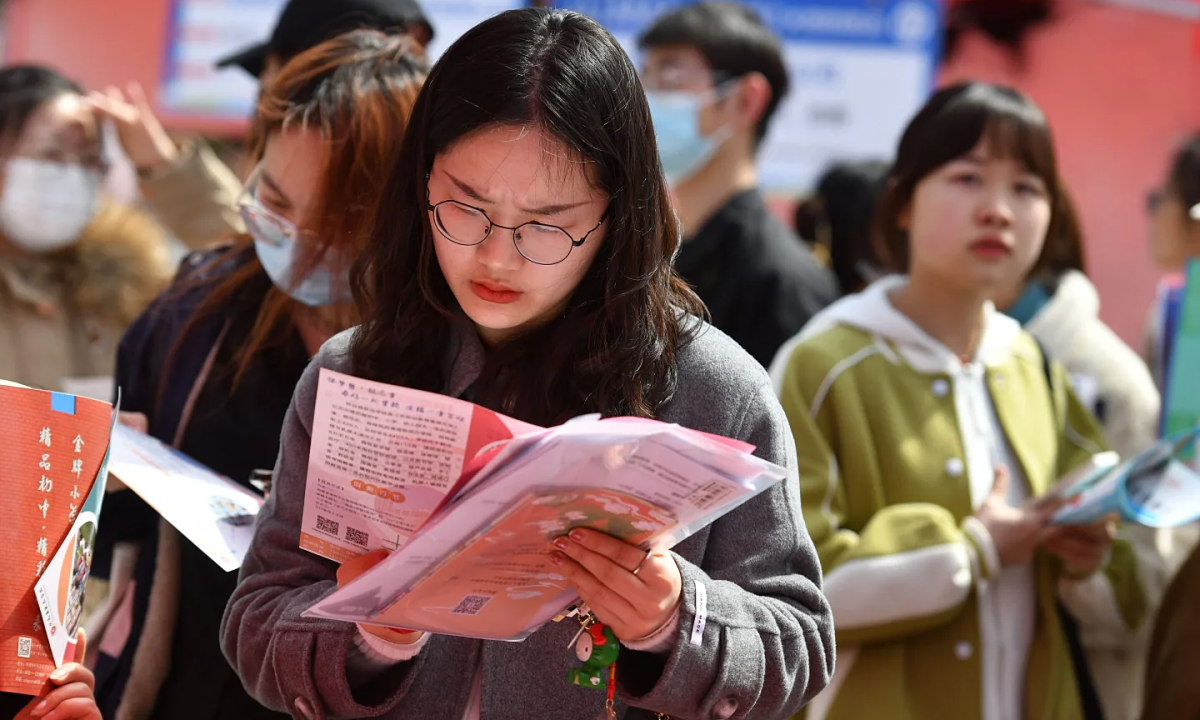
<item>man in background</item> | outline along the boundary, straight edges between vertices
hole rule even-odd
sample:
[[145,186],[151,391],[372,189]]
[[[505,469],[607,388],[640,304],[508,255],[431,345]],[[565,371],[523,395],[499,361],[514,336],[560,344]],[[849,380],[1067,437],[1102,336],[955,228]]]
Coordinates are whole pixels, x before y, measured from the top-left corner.
[[779,347],[839,294],[834,276],[819,265],[798,238],[771,214],[758,187],[757,153],[772,118],[788,89],[788,77],[778,39],[753,10],[738,3],[706,1],[680,7],[660,17],[638,40],[644,55],[642,77],[649,101],[664,170],[671,185],[683,228],[684,241],[676,269],[696,290],[711,312],[713,324],[737,341],[764,366],[769,365]]

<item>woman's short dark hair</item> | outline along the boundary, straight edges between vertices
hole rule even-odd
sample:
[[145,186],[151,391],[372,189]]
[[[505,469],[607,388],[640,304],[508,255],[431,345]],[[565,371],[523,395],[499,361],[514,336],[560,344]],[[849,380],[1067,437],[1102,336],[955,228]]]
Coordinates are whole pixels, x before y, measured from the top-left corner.
[[1044,114],[1029,98],[1013,89],[981,82],[971,82],[949,86],[935,93],[906,128],[876,212],[873,236],[879,256],[889,270],[907,273],[910,260],[908,232],[899,226],[899,218],[911,202],[916,186],[940,167],[965,155],[983,139],[988,141],[991,153],[1019,161],[1046,184],[1050,194],[1052,213],[1048,237],[1060,236],[1071,212],[1061,186],[1052,135]]
[[827,168],[818,180],[816,193],[797,205],[794,217],[798,233],[809,241],[827,244],[831,267],[844,293],[857,292],[872,279],[863,275],[863,265],[874,269],[879,266],[871,237],[873,215],[890,168],[889,163],[881,161],[838,162]]
[[468,31],[437,61],[416,103],[399,158],[384,181],[383,195],[366,249],[355,269],[352,283],[364,320],[352,343],[353,371],[361,376],[436,392],[445,390],[443,361],[453,324],[463,316],[437,262],[427,210],[427,176],[436,157],[480,129],[498,126],[535,127],[560,144],[609,198],[603,245],[559,318],[492,349],[475,393],[476,401],[531,422],[558,423],[582,412],[652,416],[675,391],[677,354],[695,326],[682,315],[702,312],[700,301],[673,271],[672,258],[681,236],[660,165],[647,103],[634,66],[614,37],[594,21],[578,13],[543,7],[503,12]]
[[1178,147],[1172,160],[1166,188],[1170,194],[1179,199],[1183,206],[1185,217],[1190,209],[1200,203],[1200,132],[1185,141]]
[[0,68],[0,146],[5,146],[21,135],[29,119],[42,105],[66,94],[83,95],[82,87],[52,68],[36,65],[14,65]]

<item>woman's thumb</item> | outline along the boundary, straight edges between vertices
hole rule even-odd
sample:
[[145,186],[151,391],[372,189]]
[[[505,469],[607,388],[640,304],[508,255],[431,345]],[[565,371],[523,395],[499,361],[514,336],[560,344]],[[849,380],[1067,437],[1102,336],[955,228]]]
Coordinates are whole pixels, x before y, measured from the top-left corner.
[[79,628],[76,637],[76,645],[77,645],[75,653],[77,663],[84,664],[87,650],[87,637],[86,632],[83,628]]
[[1010,478],[1010,474],[1008,468],[1004,465],[998,465],[995,469],[993,488],[990,495],[1004,497],[1007,495]]

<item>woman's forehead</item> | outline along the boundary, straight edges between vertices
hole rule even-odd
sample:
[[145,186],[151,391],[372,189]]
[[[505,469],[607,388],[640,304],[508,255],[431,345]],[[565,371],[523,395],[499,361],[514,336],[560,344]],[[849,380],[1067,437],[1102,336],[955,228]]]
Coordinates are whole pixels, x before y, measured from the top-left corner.
[[65,94],[40,106],[29,118],[16,146],[16,151],[38,149],[49,147],[64,147],[75,150],[84,150],[99,143],[98,127],[90,107],[83,97],[73,94]]
[[604,196],[603,191],[594,187],[591,164],[581,159],[557,138],[534,126],[492,126],[483,128],[465,136],[453,144],[435,159],[435,166],[454,180],[464,183],[484,196],[498,201],[519,199],[523,202],[573,197]]

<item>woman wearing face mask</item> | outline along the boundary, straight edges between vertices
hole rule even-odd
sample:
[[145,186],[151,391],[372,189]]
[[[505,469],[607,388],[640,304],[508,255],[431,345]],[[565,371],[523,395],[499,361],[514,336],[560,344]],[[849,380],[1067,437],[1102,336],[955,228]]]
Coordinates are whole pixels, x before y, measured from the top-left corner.
[[1085,712],[1059,607],[1085,628],[1136,629],[1146,609],[1132,550],[1108,526],[1058,527],[1049,524],[1056,502],[1032,502],[1058,479],[1104,447],[1102,432],[1075,396],[1061,367],[1047,363],[1035,341],[988,300],[1024,277],[1066,218],[1050,130],[1041,111],[1027,98],[1007,88],[972,82],[937,92],[907,127],[879,204],[874,232],[883,260],[902,275],[882,279],[815,317],[785,366],[781,396],[798,447],[804,515],[817,543],[837,624],[838,668],[830,690],[810,706],[807,719],[871,718],[1021,720],[1079,720]]
[[[195,254],[185,261],[174,285],[136,322],[121,342],[117,376],[125,409],[141,414],[148,432],[223,474],[248,485],[253,471],[274,466],[282,420],[294,387],[310,358],[328,337],[355,322],[346,273],[364,243],[360,231],[371,214],[381,175],[394,164],[407,120],[426,71],[407,39],[362,30],[332,40],[292,59],[264,91],[252,130],[251,153],[259,161],[238,204],[249,233],[226,247]],[[97,668],[99,698],[106,717],[187,720],[277,717],[251,699],[221,656],[217,639],[221,614],[237,580],[157,518],[132,513],[105,528],[147,527],[137,559],[136,580],[104,636]]]
[[[794,459],[782,413],[759,366],[727,337],[696,319],[700,304],[671,268],[678,235],[636,72],[616,40],[592,20],[576,13],[540,8],[505,12],[468,31],[441,57],[418,100],[401,155],[388,174],[369,244],[354,274],[364,324],[327,342],[299,383],[285,422],[273,493],[265,506],[221,630],[225,653],[255,698],[300,717],[465,718],[593,718],[604,710],[604,694],[570,684],[567,672],[578,664],[568,623],[549,624],[522,643],[495,643],[309,619],[301,615],[313,602],[381,558],[377,553],[338,567],[297,548],[319,371],[322,367],[468,399],[529,422],[551,425],[588,412],[655,418],[747,441],[765,458],[788,466]],[[646,553],[606,535],[582,531],[546,544],[548,551],[597,615],[624,644],[617,662],[617,717],[787,718],[822,687],[832,666],[830,618],[793,483],[782,482],[669,552]],[[707,587],[707,623],[694,635],[694,619],[704,606]]]
[[[121,334],[170,279],[170,264],[164,234],[151,220],[129,209],[108,206],[99,194],[106,168],[98,125],[79,85],[50,69],[31,65],[0,68],[0,378],[53,391],[78,391],[84,379],[110,383],[116,346]],[[108,400],[108,388],[96,389],[94,381],[87,393]]]
[[650,107],[660,157],[682,225],[683,241],[675,268],[693,288],[710,312],[712,324],[732,337],[764,366],[769,364],[783,342],[795,335],[814,314],[838,297],[837,279],[814,259],[811,252],[772,214],[759,187],[758,154],[776,112],[788,91],[789,79],[780,41],[754,9],[738,3],[707,1],[682,4],[659,17],[638,40],[644,59],[642,78]]

